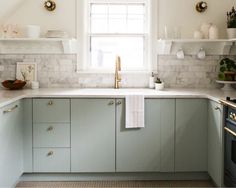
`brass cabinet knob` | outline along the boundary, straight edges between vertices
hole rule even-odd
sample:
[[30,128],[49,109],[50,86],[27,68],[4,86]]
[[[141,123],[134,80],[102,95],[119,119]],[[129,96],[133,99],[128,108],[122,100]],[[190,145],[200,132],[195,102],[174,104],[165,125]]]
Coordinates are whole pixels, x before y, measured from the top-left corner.
[[48,152],[47,157],[48,155],[48,157],[53,155],[53,151],[49,151],[51,152]]
[[53,127],[51,126],[46,130],[48,131],[52,131],[53,129]]
[[107,104],[110,105],[114,105],[114,101],[111,101]]
[[50,100],[48,103],[49,106],[52,106],[53,105],[53,101]]
[[122,103],[123,102],[119,101],[115,104],[117,105],[121,105]]
[[221,108],[217,106],[216,105],[215,110],[217,110],[221,111]]

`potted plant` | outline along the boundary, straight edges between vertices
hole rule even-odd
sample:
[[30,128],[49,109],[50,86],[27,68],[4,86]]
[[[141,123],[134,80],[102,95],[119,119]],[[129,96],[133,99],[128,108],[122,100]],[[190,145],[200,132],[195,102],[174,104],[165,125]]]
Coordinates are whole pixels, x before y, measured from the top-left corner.
[[157,77],[155,83],[155,89],[159,91],[164,89],[164,81],[163,83],[159,77]]
[[227,31],[228,37],[229,39],[234,38],[236,38],[236,11],[234,7],[231,8],[233,9],[229,12],[227,12]]
[[225,58],[220,61],[220,69],[218,77],[219,77],[219,80],[226,81],[236,81],[236,62],[228,58]]

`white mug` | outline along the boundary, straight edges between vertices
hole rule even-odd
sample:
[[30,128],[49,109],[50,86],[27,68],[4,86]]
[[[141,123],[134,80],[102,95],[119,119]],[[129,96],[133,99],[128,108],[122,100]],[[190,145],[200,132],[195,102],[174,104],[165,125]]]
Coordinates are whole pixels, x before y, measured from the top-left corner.
[[40,26],[34,25],[27,25],[26,28],[26,37],[29,38],[39,38],[40,36]]

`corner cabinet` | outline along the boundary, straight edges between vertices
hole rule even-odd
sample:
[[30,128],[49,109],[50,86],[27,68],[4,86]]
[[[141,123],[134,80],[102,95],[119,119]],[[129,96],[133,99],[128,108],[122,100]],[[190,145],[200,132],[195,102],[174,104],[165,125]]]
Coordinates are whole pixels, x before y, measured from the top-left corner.
[[208,105],[208,172],[215,184],[220,187],[223,186],[223,125],[223,106],[220,104],[209,100]]
[[208,100],[204,99],[176,99],[176,130],[175,140],[175,172],[207,172],[207,114]]
[[71,172],[115,172],[115,105],[116,107],[115,99],[72,99],[71,104]]
[[23,109],[22,100],[17,102],[13,103],[0,109],[0,146],[1,150],[0,155],[0,187],[14,187],[23,172],[23,138],[22,133],[23,135],[22,122]]
[[117,126],[116,149],[116,171],[119,172],[174,172],[174,134],[175,112],[175,100],[169,99],[145,99],[145,128],[135,129],[125,129],[125,107],[124,100],[121,100],[117,109],[117,115],[116,122]]

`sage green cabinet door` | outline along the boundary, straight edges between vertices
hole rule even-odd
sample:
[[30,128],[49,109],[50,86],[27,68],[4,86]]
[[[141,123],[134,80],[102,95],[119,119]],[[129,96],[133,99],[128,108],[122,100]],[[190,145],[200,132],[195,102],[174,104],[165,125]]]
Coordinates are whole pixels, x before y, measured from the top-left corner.
[[33,146],[36,147],[64,147],[62,148],[70,147],[70,124],[54,124],[51,123],[47,124],[34,124],[33,127]]
[[[174,171],[174,128],[175,108],[175,100],[149,99],[145,99],[145,128],[137,129],[125,129],[125,102],[123,99],[121,105],[117,106],[117,140],[116,163],[116,168],[117,172],[146,172],[169,171]],[[163,148],[163,154],[160,153]]]
[[223,140],[223,130],[222,132],[223,126],[222,124],[223,118],[222,119],[223,113],[223,109],[222,105],[212,101],[209,101],[208,106],[208,172],[211,177],[215,183],[219,187],[223,186],[223,150],[222,146]]
[[34,172],[39,173],[60,173],[65,172],[63,173],[70,172],[70,149],[68,148],[35,148],[33,149],[34,159]]
[[22,128],[22,101],[18,101],[0,109],[0,150],[1,148],[0,157],[0,187],[14,187],[19,179],[23,172],[23,140],[22,133],[23,135]]
[[115,100],[111,99],[72,99],[71,106],[71,166],[72,172],[115,172]]
[[203,172],[207,171],[207,112],[208,104],[206,99],[176,99],[176,131],[175,154],[175,172]]
[[70,123],[70,99],[34,99],[33,102],[33,122],[36,123]]

